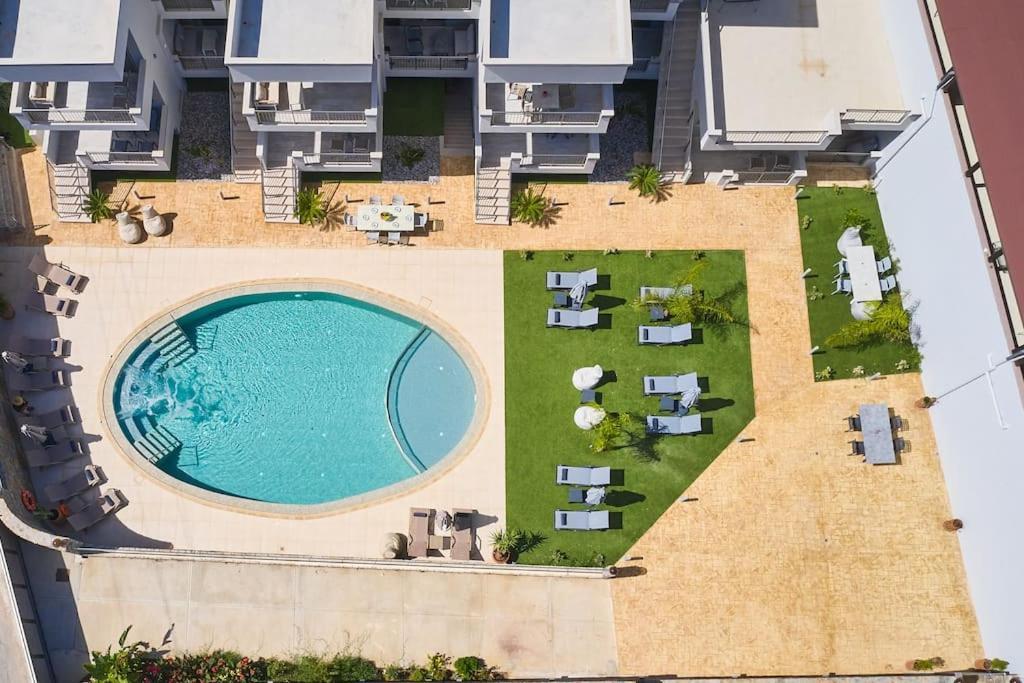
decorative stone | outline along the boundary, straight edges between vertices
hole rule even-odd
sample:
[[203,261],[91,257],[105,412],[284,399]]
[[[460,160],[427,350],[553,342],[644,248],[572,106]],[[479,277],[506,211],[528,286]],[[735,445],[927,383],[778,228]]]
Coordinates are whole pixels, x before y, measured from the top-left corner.
[[382,557],[385,559],[401,559],[406,557],[406,537],[400,533],[389,533],[384,535],[384,540],[382,546]]
[[604,410],[590,406],[580,406],[575,412],[574,417],[574,421],[577,427],[584,430],[591,430],[605,418],[606,414]]
[[147,204],[142,206],[143,224],[145,231],[152,236],[161,236],[167,233],[167,223],[161,215],[157,213],[152,205]]
[[573,374],[572,381],[575,388],[580,391],[588,389],[592,389],[599,384],[603,376],[603,368],[599,365],[577,369]]
[[139,243],[143,238],[143,230],[137,221],[133,220],[127,212],[121,212],[116,215],[116,219],[120,238],[126,243],[131,244]]

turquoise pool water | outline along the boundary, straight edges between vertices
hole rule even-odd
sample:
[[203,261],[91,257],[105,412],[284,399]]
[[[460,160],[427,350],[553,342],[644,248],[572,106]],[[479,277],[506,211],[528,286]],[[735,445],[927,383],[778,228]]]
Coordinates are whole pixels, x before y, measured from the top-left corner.
[[[371,491],[412,477],[437,463],[461,441],[475,412],[475,382],[461,357],[437,334],[416,321],[369,303],[327,292],[278,292],[227,298],[178,319],[184,339],[173,352],[150,340],[142,343],[122,369],[114,386],[114,407],[125,438],[158,467],[181,481],[228,495],[274,503],[301,504],[324,503]],[[159,436],[158,443],[171,443],[170,453],[155,453],[144,444]]]

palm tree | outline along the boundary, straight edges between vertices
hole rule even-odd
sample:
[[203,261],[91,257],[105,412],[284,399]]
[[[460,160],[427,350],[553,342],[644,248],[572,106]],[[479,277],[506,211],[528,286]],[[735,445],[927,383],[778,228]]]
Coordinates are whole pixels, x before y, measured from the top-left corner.
[[93,223],[112,218],[114,214],[113,209],[108,205],[109,198],[108,194],[99,189],[95,189],[87,196],[83,206],[83,211],[90,219]]
[[702,259],[694,264],[690,269],[675,280],[676,293],[666,298],[650,296],[635,299],[632,306],[636,309],[643,309],[653,305],[663,306],[671,316],[679,321],[710,325],[733,324],[737,319],[725,297],[713,297],[703,288],[704,272],[709,266],[709,261]]
[[666,184],[661,173],[655,166],[647,164],[633,166],[627,174],[630,189],[638,191],[640,197],[649,197],[656,201],[664,199],[666,191]]
[[617,445],[625,447],[633,444],[641,437],[643,424],[637,416],[627,412],[628,413],[609,414],[599,423],[594,427],[591,447],[594,452],[604,452]]
[[315,224],[323,222],[327,215],[326,201],[316,189],[307,187],[302,189],[297,193],[294,214],[301,224]]
[[547,217],[550,209],[550,201],[541,194],[528,187],[524,190],[517,191],[511,198],[510,209],[512,216],[515,220],[535,226],[543,223]]
[[853,321],[844,325],[825,340],[826,344],[835,348],[857,347],[879,342],[907,345],[912,344],[912,338],[910,330],[911,315],[904,307],[899,296],[891,295],[870,310],[871,319],[861,321]]

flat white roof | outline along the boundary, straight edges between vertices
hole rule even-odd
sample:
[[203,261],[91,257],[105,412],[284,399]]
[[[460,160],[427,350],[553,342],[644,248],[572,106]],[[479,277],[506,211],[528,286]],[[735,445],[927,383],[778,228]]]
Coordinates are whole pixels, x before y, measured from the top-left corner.
[[628,64],[632,62],[632,48],[629,0],[493,0],[491,6],[490,46],[489,59],[507,59],[512,63],[561,65],[612,64]]
[[849,109],[907,109],[880,10],[880,0],[768,0],[750,3],[729,3],[712,0],[709,12],[717,114],[726,131],[823,130],[827,115]]
[[240,14],[231,53],[236,58],[252,58],[267,62],[301,64],[371,64],[373,60],[374,4],[371,0],[241,0],[237,10]]
[[7,0],[0,9],[0,58],[18,64],[114,64],[115,58],[120,8],[120,0],[22,0],[18,2]]

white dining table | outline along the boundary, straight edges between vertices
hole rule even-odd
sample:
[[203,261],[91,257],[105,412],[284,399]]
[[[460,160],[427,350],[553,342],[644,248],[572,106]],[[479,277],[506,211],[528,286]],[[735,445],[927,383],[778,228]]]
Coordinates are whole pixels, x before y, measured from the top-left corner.
[[852,246],[847,248],[847,266],[852,286],[854,302],[882,301],[882,294],[874,248],[870,246]]
[[[411,232],[415,230],[414,207],[410,205],[383,205],[367,204],[359,207],[356,216],[356,228],[361,231],[376,232]],[[392,217],[386,220],[381,214],[388,214]]]
[[865,461],[871,465],[896,464],[896,454],[893,433],[888,404],[862,404],[859,409],[859,416],[863,438]]

